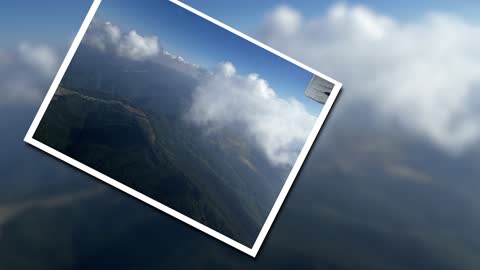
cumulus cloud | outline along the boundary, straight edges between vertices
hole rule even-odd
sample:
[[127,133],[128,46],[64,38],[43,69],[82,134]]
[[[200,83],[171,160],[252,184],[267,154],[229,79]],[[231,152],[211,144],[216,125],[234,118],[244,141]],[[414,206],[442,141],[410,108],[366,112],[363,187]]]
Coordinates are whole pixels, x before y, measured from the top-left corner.
[[315,122],[315,117],[309,114],[303,105],[295,99],[286,99],[279,97],[266,81],[262,79],[256,74],[250,74],[246,76],[237,74],[235,67],[232,63],[223,63],[203,78],[193,94],[191,109],[188,113],[188,120],[213,132],[226,128],[234,127],[245,132],[245,135],[253,140],[265,154],[269,161],[274,165],[280,166],[294,163],[305,141]]
[[26,43],[22,43],[13,50],[5,51],[0,51],[0,105],[11,104],[27,104],[40,101],[47,89],[56,72],[59,67],[59,58],[54,49],[44,45],[34,45]]
[[431,13],[412,23],[406,23],[378,13],[366,7],[338,4],[331,7],[325,14],[313,19],[305,19],[298,11],[282,5],[266,17],[258,32],[259,38],[279,49],[311,65],[343,82],[347,91],[342,97],[343,102],[364,102],[386,120],[399,123],[415,134],[419,134],[452,153],[458,153],[479,142],[480,134],[480,106],[480,25],[474,25],[454,16],[438,13]]
[[[154,36],[149,37],[141,36],[135,31],[125,32],[117,26],[109,22],[94,21],[84,39],[84,44],[107,53],[111,53],[137,61],[147,60],[174,68],[181,72],[185,72],[196,78],[194,82],[199,84],[192,86],[194,90],[191,107],[186,119],[191,122],[211,132],[217,132],[225,128],[240,127],[245,136],[258,146],[272,164],[280,166],[294,163],[306,139],[314,124],[315,118],[309,114],[301,103],[294,99],[284,99],[277,96],[274,90],[270,88],[267,82],[254,73],[246,76],[238,75],[235,66],[231,63],[224,63],[211,70],[205,68],[189,62],[182,57],[173,54],[159,45],[159,39]],[[287,23],[292,24],[297,18],[293,18]],[[290,31],[296,31],[293,27]]]
[[174,54],[168,51],[160,45],[159,37],[155,36],[145,36],[141,35],[135,30],[126,31],[113,23],[107,21],[94,20],[90,26],[81,44],[101,51],[105,53],[129,59],[135,61],[151,61],[159,64],[166,65],[179,71],[185,73],[195,76],[203,72],[204,68],[188,61],[182,57]]
[[128,32],[124,32],[117,26],[109,22],[94,21],[90,26],[88,31],[84,38],[83,42],[87,44],[103,51],[107,50],[115,52],[118,56],[130,58],[130,59],[140,61],[158,55],[161,51],[157,36],[145,36],[139,35],[134,29]]
[[268,24],[264,25],[265,26],[262,30],[262,34],[268,38],[270,34],[274,34],[281,33],[286,36],[296,33],[302,25],[302,15],[297,10],[285,5],[277,7],[275,11],[267,15]]

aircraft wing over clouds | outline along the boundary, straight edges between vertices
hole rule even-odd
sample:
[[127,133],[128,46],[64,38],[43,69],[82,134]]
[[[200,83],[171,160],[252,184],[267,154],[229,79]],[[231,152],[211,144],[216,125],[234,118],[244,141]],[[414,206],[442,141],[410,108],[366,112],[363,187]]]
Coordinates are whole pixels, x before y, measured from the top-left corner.
[[315,75],[314,75],[309,84],[305,93],[306,96],[320,103],[325,104],[334,86],[334,84],[326,80]]

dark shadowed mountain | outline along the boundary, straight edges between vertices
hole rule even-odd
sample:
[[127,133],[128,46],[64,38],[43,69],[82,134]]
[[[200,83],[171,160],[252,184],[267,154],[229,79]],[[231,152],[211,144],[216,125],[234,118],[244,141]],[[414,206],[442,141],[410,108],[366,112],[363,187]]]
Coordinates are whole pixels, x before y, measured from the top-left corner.
[[[242,137],[239,128],[226,128],[222,133],[210,134],[185,119],[198,73],[206,71],[172,59],[157,59],[141,62],[119,57],[86,46],[79,49],[35,135],[36,139],[184,214],[248,246],[253,244],[288,174],[288,168],[274,167],[249,138]],[[185,65],[182,70],[177,65]]]

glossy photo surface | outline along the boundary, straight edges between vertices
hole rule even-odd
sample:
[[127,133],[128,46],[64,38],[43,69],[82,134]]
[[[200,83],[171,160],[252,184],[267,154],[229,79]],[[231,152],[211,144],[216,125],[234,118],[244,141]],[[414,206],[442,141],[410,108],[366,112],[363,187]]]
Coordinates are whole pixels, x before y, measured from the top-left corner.
[[[138,2],[105,0],[95,2],[40,110],[27,136],[26,141],[84,171],[177,218],[251,255],[255,256],[298,172],[341,86],[339,83],[215,21],[180,3],[146,0]],[[331,101],[326,104],[332,91]]]

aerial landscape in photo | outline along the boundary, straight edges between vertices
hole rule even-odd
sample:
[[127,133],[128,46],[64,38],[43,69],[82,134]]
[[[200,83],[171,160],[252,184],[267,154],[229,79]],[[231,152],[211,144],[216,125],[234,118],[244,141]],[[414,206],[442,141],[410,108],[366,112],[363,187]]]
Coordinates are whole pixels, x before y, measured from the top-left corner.
[[96,14],[34,135],[35,139],[185,215],[242,244],[252,247],[314,125],[323,105],[304,95],[313,75],[285,60],[167,1],[145,1],[141,6],[129,1],[104,1]]

